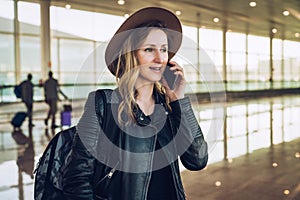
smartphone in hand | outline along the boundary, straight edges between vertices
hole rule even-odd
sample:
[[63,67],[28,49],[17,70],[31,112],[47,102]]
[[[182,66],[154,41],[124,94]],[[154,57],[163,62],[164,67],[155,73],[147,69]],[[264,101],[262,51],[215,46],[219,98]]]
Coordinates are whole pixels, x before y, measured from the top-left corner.
[[170,70],[170,67],[174,66],[168,62],[164,72],[163,75],[163,76],[168,84],[168,85],[170,89],[174,89],[174,87],[177,77],[178,76],[174,74],[175,71]]

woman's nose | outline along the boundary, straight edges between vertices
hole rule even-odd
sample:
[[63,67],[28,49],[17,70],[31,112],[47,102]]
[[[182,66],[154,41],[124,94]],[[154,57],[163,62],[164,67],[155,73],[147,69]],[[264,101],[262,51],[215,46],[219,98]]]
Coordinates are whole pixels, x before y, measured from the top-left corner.
[[165,53],[163,53],[158,50],[156,51],[155,52],[155,62],[162,63],[164,60],[164,56],[165,58],[164,54]]

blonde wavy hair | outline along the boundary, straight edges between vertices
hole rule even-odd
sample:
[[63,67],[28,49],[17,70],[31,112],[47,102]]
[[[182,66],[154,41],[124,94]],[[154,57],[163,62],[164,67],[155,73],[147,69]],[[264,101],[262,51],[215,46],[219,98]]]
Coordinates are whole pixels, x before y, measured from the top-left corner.
[[[150,23],[141,25],[140,28],[135,29],[125,41],[119,53],[118,57],[114,63],[117,67],[116,72],[116,80],[118,87],[122,100],[118,108],[118,121],[120,124],[127,125],[135,121],[133,110],[137,105],[136,98],[138,94],[135,86],[136,81],[139,75],[139,63],[136,57],[136,52],[145,40],[151,30],[156,29],[162,29],[163,31],[164,26],[159,22],[152,22]],[[162,94],[166,94],[165,89],[158,81],[155,85],[155,90]],[[166,101],[168,104],[169,100],[166,96]]]

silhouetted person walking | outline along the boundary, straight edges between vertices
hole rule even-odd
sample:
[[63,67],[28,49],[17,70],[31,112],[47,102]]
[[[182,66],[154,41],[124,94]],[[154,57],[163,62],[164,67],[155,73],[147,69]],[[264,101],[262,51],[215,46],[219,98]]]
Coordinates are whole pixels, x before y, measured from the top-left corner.
[[33,86],[34,88],[32,81],[31,83],[32,78],[32,74],[29,73],[26,80],[21,83],[21,91],[22,96],[21,97],[23,102],[24,102],[27,109],[27,113],[29,121],[29,126],[34,126],[33,122],[32,124],[32,119],[33,101],[33,96],[34,92],[33,91]]
[[59,126],[55,124],[55,117],[57,110],[57,101],[59,100],[58,95],[59,90],[60,92],[59,85],[59,84],[57,80],[53,78],[53,74],[52,71],[49,71],[48,75],[49,77],[44,84],[44,90],[45,100],[48,105],[49,105],[49,109],[47,117],[44,121],[46,126],[48,125],[48,121],[52,116],[52,121],[51,128],[55,128],[59,127]]

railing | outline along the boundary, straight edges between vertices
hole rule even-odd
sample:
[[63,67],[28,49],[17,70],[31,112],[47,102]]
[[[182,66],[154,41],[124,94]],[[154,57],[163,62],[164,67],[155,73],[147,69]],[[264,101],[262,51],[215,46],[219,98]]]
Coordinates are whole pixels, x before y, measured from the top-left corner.
[[[70,99],[82,99],[87,98],[87,96],[89,92],[98,88],[114,88],[115,86],[114,84],[108,83],[106,84],[75,84],[77,85],[71,84],[62,84],[61,83],[60,88],[65,95]],[[20,102],[21,100],[15,97],[14,90],[15,85],[3,85],[1,86],[0,87],[0,104],[3,103],[9,103]],[[44,99],[44,90],[42,86],[40,85],[34,85],[34,101],[43,101]]]
[[[236,81],[238,82],[230,82],[224,83],[216,82],[212,83],[202,82],[194,82],[188,83],[188,93],[205,94],[215,92],[247,92],[273,90],[281,90],[281,91],[293,89],[300,89],[300,81],[276,81],[270,82],[260,81],[254,81],[242,82]],[[88,83],[89,84],[61,84],[60,88],[63,92],[70,99],[76,100],[77,99],[83,99],[87,98],[89,92],[94,90],[98,88],[116,88],[115,84],[111,83],[92,84]],[[0,103],[7,103],[20,102],[21,100],[16,97],[13,91],[15,85],[2,85],[0,88]],[[39,85],[34,85],[34,101],[44,101],[44,96],[43,87]],[[296,92],[299,90],[295,90]]]

